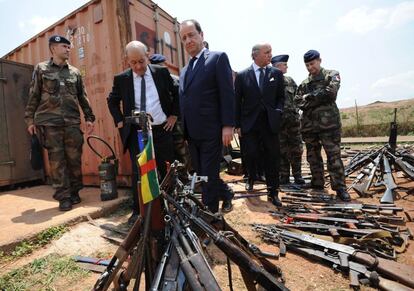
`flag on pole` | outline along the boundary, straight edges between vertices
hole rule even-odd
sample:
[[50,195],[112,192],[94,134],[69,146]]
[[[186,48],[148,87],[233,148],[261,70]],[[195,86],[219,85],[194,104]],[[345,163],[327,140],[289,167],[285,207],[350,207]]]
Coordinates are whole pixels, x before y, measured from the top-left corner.
[[156,167],[156,163],[153,145],[152,134],[150,131],[148,134],[148,140],[146,146],[140,154],[138,158],[138,165],[140,169],[141,181],[141,194],[143,203],[145,204],[151,201],[156,198],[160,195],[160,191],[157,174]]

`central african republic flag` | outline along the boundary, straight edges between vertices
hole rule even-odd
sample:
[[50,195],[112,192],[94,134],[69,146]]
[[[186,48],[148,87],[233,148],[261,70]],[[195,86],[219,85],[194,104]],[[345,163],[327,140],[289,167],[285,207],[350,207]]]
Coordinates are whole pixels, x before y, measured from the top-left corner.
[[147,143],[144,149],[140,154],[138,158],[138,165],[140,169],[141,181],[141,194],[143,203],[145,204],[151,201],[160,195],[160,190],[158,181],[156,163],[153,145],[152,135],[153,134],[149,133]]

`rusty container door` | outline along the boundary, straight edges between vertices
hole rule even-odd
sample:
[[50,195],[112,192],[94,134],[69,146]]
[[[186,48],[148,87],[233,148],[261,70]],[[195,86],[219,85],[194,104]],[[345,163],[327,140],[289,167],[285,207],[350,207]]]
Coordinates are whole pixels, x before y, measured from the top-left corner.
[[43,170],[37,171],[32,170],[30,163],[30,137],[26,130],[26,125],[24,121],[24,109],[27,102],[33,66],[22,64],[0,59],[0,186],[35,180],[43,178]]
[[[124,58],[124,47],[130,41],[136,39],[144,42],[150,47],[150,53],[161,52],[167,56],[167,64],[172,74],[178,75],[180,69],[185,62],[178,36],[178,21],[149,0],[96,0],[89,2],[15,49],[5,56],[7,59],[34,65],[49,58],[48,43],[48,38],[55,34],[65,35],[72,43],[72,49],[70,55],[69,62],[81,71],[90,102],[96,118],[94,134],[100,136],[112,146],[119,160],[119,168],[117,180],[119,185],[130,185],[131,163],[128,154],[124,154],[122,144],[118,132],[108,109],[106,100],[112,88],[113,76],[128,68]],[[98,168],[100,160],[85,143],[83,150],[82,161],[82,168],[85,185],[99,185]],[[111,154],[103,144],[94,143],[98,152],[107,155]]]

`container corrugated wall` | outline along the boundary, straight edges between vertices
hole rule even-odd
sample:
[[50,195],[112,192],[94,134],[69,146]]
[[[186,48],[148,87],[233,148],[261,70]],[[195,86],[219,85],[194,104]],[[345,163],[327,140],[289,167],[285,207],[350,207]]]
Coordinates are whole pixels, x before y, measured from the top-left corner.
[[[120,185],[126,185],[130,183],[130,160],[128,154],[124,155],[118,131],[114,126],[112,118],[107,107],[106,99],[112,87],[113,76],[127,68],[124,58],[124,48],[127,42],[135,39],[146,43],[152,53],[157,52],[165,55],[170,72],[179,75],[179,70],[186,61],[186,57],[182,55],[182,50],[178,35],[178,25],[177,21],[154,3],[150,1],[126,0],[97,0],[89,2],[20,46],[5,56],[6,59],[34,65],[49,58],[48,38],[55,34],[65,35],[73,43],[69,63],[80,69],[84,78],[86,88],[91,105],[97,118],[94,133],[103,138],[113,147],[120,162],[118,181]],[[82,165],[85,184],[98,184],[97,170],[100,160],[85,143],[83,150]],[[94,143],[98,151],[102,151],[106,155],[110,154],[102,144]]]

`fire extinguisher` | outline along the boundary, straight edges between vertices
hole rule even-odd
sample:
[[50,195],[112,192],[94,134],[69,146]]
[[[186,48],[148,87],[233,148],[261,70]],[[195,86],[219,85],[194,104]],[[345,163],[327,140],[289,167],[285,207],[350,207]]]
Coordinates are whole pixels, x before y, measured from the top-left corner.
[[[118,173],[118,161],[112,148],[106,141],[99,137],[94,135],[92,135],[87,137],[87,143],[90,148],[95,154],[101,158],[101,162],[98,168],[99,177],[100,181],[101,197],[101,201],[105,201],[115,199],[118,197],[117,186],[116,181],[116,177]],[[104,156],[98,153],[95,149],[90,142],[91,139],[95,139],[100,141],[107,146],[110,150],[112,154],[111,156]]]

